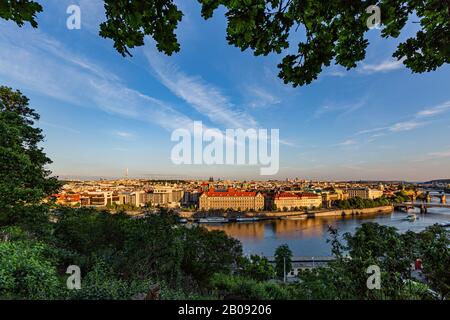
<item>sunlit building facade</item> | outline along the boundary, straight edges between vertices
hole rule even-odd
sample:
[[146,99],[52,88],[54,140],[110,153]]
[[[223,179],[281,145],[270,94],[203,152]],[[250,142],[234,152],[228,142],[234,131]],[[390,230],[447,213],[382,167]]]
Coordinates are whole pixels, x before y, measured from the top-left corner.
[[312,193],[294,193],[282,192],[284,193],[279,193],[274,196],[273,204],[275,205],[275,209],[280,210],[289,210],[305,208],[319,208],[322,204],[322,196],[318,194]]
[[354,198],[358,197],[364,199],[375,199],[379,198],[384,195],[382,190],[367,188],[368,187],[364,188],[349,188],[346,190],[349,196],[349,198]]
[[226,191],[215,191],[212,187],[209,191],[205,192],[200,196],[199,201],[199,210],[216,210],[220,209],[224,210],[251,211],[259,211],[263,210],[264,206],[264,196],[260,193],[244,191],[238,191],[231,188]]

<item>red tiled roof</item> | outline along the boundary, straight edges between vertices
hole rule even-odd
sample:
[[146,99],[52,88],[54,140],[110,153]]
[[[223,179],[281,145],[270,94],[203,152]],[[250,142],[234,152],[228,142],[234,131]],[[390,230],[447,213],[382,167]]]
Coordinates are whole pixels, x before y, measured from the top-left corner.
[[299,198],[301,197],[297,194],[295,194],[284,192],[282,193],[280,193],[275,196],[276,199],[283,198]]
[[320,195],[313,193],[302,193],[301,196],[304,197],[316,197],[320,196]]
[[275,199],[286,198],[295,198],[299,199],[304,198],[315,198],[319,196],[319,195],[312,193],[301,193],[295,194],[293,193],[284,192],[277,194],[275,197]]
[[54,194],[52,196],[61,201],[64,200],[75,202],[76,201],[80,201],[80,195],[78,194]]
[[74,194],[76,195],[69,195],[67,196],[67,200],[74,202],[75,201],[80,201],[81,197],[79,194]]
[[213,191],[215,190],[211,188],[209,191],[204,193],[206,196],[211,197],[254,197],[258,194],[255,192],[241,191],[237,191],[231,188],[226,191],[219,192]]

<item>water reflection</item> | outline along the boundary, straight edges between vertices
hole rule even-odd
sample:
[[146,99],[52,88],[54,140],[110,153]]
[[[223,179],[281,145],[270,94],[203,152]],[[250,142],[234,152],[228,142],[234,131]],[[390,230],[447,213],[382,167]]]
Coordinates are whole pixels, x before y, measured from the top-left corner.
[[347,232],[352,232],[362,223],[371,221],[397,228],[401,233],[410,230],[418,232],[433,224],[450,220],[450,210],[443,208],[433,208],[426,214],[420,214],[418,210],[414,211],[417,215],[418,219],[412,222],[405,219],[406,214],[402,212],[394,212],[390,214],[374,214],[361,216],[331,217],[321,217],[302,220],[276,220],[245,223],[232,223],[220,225],[210,225],[206,227],[211,230],[223,230],[229,235],[238,239],[242,242],[246,254],[254,253],[269,256],[273,255],[276,247],[287,242],[295,256],[325,256],[331,254],[329,245],[326,241],[328,237],[328,226],[330,225],[338,229],[340,234]]

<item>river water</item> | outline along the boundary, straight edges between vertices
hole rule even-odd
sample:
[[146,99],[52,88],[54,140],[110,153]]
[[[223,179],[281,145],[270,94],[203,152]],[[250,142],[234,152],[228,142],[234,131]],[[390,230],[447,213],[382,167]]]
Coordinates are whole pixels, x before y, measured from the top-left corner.
[[288,244],[294,256],[327,256],[331,255],[330,244],[326,242],[329,237],[328,230],[329,225],[337,228],[340,234],[347,232],[353,233],[357,227],[366,222],[376,222],[380,224],[395,227],[401,232],[405,232],[409,230],[416,232],[422,231],[427,227],[436,223],[441,223],[445,221],[450,221],[450,209],[446,208],[430,208],[427,214],[420,214],[418,209],[414,209],[418,219],[414,221],[408,221],[404,212],[396,211],[386,214],[373,214],[361,216],[343,217],[320,217],[301,220],[272,220],[243,223],[230,223],[219,225],[207,225],[206,227],[211,230],[223,230],[229,235],[240,240],[243,243],[244,254],[257,254],[267,256],[273,256],[276,248],[280,245],[284,244]]

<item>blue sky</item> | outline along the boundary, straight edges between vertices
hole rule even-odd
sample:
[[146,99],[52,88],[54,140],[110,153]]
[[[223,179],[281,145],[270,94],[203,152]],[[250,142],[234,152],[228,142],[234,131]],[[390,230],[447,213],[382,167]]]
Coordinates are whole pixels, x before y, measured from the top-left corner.
[[[0,21],[0,83],[20,90],[31,99],[31,105],[42,115],[39,125],[47,136],[43,146],[53,161],[51,168],[55,174],[62,176],[94,176],[113,177],[122,176],[128,167],[132,177],[213,177],[255,179],[275,178],[259,176],[259,166],[175,165],[170,162],[170,152],[175,143],[170,141],[171,130],[187,126],[193,121],[202,121],[205,126],[222,130],[234,127],[280,129],[280,170],[276,178],[296,177],[310,179],[400,179],[421,181],[431,178],[450,178],[450,66],[444,66],[432,73],[414,74],[390,57],[398,42],[415,33],[415,26],[406,26],[399,39],[380,39],[378,29],[368,32],[370,44],[365,62],[349,72],[335,66],[326,69],[313,84],[295,89],[281,82],[276,66],[283,56],[254,57],[251,52],[243,52],[227,44],[225,38],[226,21],[221,10],[206,22],[200,16],[200,8],[196,1],[176,1],[185,14],[177,32],[182,51],[169,57],[157,52],[152,39],[147,39],[145,47],[133,50],[133,58],[124,58],[113,49],[112,41],[98,37],[98,25],[103,19],[102,0],[52,0],[43,2],[45,12],[38,15],[39,29],[20,28],[11,22]],[[82,30],[67,30],[66,25],[66,10],[69,4],[80,4],[82,17]]]

